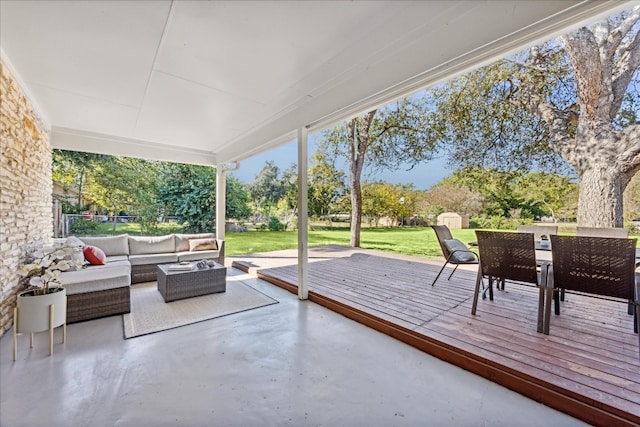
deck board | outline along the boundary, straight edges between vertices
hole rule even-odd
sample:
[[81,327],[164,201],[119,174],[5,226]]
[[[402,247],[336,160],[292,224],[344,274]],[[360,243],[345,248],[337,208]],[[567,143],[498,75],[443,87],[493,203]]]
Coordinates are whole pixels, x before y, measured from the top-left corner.
[[[494,290],[494,300],[480,299],[476,316],[471,315],[476,266],[461,266],[448,281],[449,269],[445,270],[434,287],[430,285],[442,264],[438,261],[359,249],[329,246],[310,249],[308,276],[310,299],[360,322],[404,341],[436,356],[504,385],[532,398],[595,425],[640,425],[640,359],[638,355],[638,335],[633,333],[633,316],[627,315],[626,304],[569,293],[561,306],[561,316],[552,315],[550,335],[537,333],[538,291],[536,287],[507,283],[505,290]],[[298,281],[296,251],[279,251],[233,258],[233,265],[295,292]]]

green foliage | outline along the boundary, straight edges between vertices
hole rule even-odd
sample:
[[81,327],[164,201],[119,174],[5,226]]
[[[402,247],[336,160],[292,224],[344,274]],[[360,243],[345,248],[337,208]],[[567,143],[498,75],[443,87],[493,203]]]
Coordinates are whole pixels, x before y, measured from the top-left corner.
[[100,161],[94,163],[91,172],[91,180],[87,189],[87,194],[99,205],[112,215],[115,215],[122,211],[132,214],[140,211],[154,202],[156,198],[157,162],[152,162],[139,159],[110,156],[105,156]]
[[[85,189],[87,182],[91,180],[92,171],[95,165],[111,157],[97,154],[72,151],[54,149],[52,153],[52,180],[63,185],[64,188],[76,191],[78,195],[75,204],[77,206],[82,206],[82,201],[86,198]],[[70,210],[66,213],[75,213]]]
[[[493,63],[451,80],[426,92],[426,97],[433,109],[428,118],[430,127],[439,147],[447,153],[452,164],[457,167],[494,168],[503,171],[523,169],[528,170],[534,167],[550,170],[566,169],[566,163],[549,147],[549,130],[547,124],[540,118],[531,114],[524,104],[518,101],[520,83],[525,80],[532,81],[519,76],[526,71],[512,58]],[[547,87],[537,88],[531,90],[545,91],[545,96],[551,96]]]
[[250,186],[249,191],[252,199],[259,212],[269,214],[280,199],[284,196],[286,191],[283,180],[279,176],[280,171],[273,161],[268,161]]
[[159,234],[159,224],[158,219],[161,214],[160,210],[158,205],[152,204],[144,207],[139,211],[138,222],[141,228],[141,232],[146,235],[155,235]]
[[237,178],[232,175],[226,175],[226,208],[225,213],[227,218],[240,219],[248,218],[251,214],[251,210],[249,206],[250,196],[247,186],[241,183]]
[[[179,222],[185,226],[185,230],[192,232],[210,232],[215,229],[216,177],[216,172],[215,168],[203,166],[168,163],[163,165],[160,176],[158,188],[158,198],[163,207],[164,212],[177,216]],[[226,178],[226,217],[239,219],[248,217],[250,213],[248,202],[249,197],[246,187],[231,175]]]
[[511,230],[515,229],[518,225],[522,223],[520,220],[497,215],[487,215],[483,214],[472,218],[470,218],[470,227],[475,228],[485,229],[506,230]]
[[349,149],[354,133],[357,135],[356,144],[365,144],[364,151],[370,168],[374,170],[397,170],[401,165],[409,167],[425,160],[432,159],[435,142],[433,132],[426,121],[428,106],[420,95],[401,99],[375,111],[370,127],[366,128],[365,117],[359,117],[353,120],[354,131],[350,132],[348,126],[341,124],[323,133],[323,141],[319,147],[320,154],[325,158],[333,162],[338,158],[344,158],[351,162],[355,160],[349,156]]
[[270,231],[284,231],[285,229],[285,225],[276,217],[270,217],[269,220],[267,227]]
[[79,235],[89,235],[94,233],[98,229],[98,224],[93,221],[82,218],[77,218],[73,223],[70,230],[72,234]]
[[541,172],[527,173],[520,171],[502,171],[490,168],[483,168],[469,167],[456,172],[442,182],[445,183],[466,186],[481,195],[483,202],[483,212],[490,217],[497,216],[520,219],[540,219],[543,215],[559,219],[568,219],[575,215],[578,187],[569,179],[556,174],[549,174]]
[[86,209],[85,207],[72,203],[67,200],[63,199],[62,200],[58,199],[60,201],[63,215],[64,214],[78,214],[82,213],[87,210]]
[[178,217],[178,222],[184,225],[186,232],[209,232],[215,229],[215,169],[210,167],[180,164],[164,164],[162,170],[158,191],[159,199],[164,205],[166,211],[172,213]]
[[419,192],[415,191],[412,185],[393,185],[383,182],[375,182],[373,183],[365,183],[362,188],[363,196],[363,215],[369,218],[372,226],[377,226],[381,218],[387,217],[401,223],[403,218],[412,218],[416,213],[416,201],[419,197]]
[[338,210],[337,202],[346,194],[345,176],[344,172],[338,170],[332,162],[327,159],[326,155],[320,152],[316,152],[312,157],[313,161],[309,171],[308,211],[310,216],[322,216],[327,215]]

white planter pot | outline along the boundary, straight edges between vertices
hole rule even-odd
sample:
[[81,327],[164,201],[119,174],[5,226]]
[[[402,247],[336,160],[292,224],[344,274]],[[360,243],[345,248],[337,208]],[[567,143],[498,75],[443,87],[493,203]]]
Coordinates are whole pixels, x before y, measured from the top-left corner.
[[[66,306],[67,302],[66,293],[66,289],[59,287],[60,291],[42,295],[28,295],[30,291],[24,292],[18,295],[17,302],[18,313],[17,322],[17,333],[33,333],[45,331],[65,324],[66,320]],[[50,326],[50,308],[53,304],[53,322]]]

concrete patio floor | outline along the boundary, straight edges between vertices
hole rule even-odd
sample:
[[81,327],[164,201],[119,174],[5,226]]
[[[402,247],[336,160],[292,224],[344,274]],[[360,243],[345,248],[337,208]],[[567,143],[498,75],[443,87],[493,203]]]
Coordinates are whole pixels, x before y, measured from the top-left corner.
[[[28,335],[19,336],[18,361],[12,361],[12,330],[0,339],[0,425],[7,427],[22,426],[407,426],[577,426],[586,424],[436,358],[313,303],[299,301],[295,295],[230,267],[228,274],[243,276],[244,282],[278,300],[278,304],[128,340],[123,339],[122,316],[116,316],[69,325],[67,344],[55,344],[53,356],[48,357],[47,333],[37,334],[35,349],[28,350]],[[62,331],[57,330],[55,340],[59,343]]]

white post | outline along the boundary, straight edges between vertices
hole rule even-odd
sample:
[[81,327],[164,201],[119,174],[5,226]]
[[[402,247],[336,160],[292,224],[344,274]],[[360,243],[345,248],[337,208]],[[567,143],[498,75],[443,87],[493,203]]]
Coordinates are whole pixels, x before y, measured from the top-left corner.
[[308,165],[307,128],[300,128],[298,131],[298,223],[298,295],[299,299],[304,300],[308,299],[308,196]]
[[224,240],[225,236],[226,210],[226,178],[224,165],[217,165],[216,168],[216,239],[220,240]]

